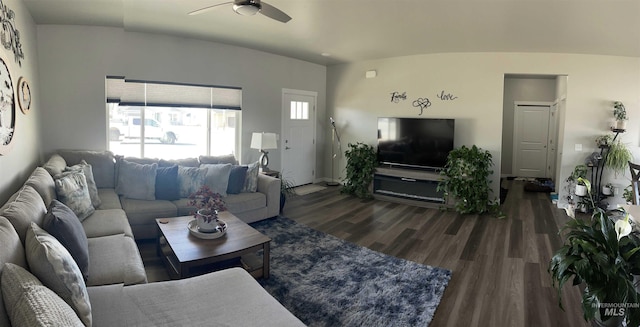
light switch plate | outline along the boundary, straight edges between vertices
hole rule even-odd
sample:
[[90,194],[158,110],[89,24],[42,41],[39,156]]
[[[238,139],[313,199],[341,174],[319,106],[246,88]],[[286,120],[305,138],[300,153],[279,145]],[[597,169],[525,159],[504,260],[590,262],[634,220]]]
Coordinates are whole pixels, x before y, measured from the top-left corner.
[[575,144],[575,151],[580,152],[582,151],[582,144]]

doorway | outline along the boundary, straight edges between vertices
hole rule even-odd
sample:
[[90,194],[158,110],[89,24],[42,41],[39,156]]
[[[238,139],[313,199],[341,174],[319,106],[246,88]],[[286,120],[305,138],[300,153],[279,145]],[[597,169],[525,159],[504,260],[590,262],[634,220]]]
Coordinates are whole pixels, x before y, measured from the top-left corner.
[[553,177],[554,168],[552,163],[555,162],[555,141],[554,137],[556,128],[555,123],[555,111],[552,115],[552,103],[538,102],[516,102],[514,110],[513,155],[512,161],[513,173],[519,177],[542,178],[549,178]]
[[282,176],[296,186],[313,183],[315,176],[316,148],[315,142],[316,110],[317,92],[287,89],[283,89],[282,104],[282,138],[281,142],[282,146]]

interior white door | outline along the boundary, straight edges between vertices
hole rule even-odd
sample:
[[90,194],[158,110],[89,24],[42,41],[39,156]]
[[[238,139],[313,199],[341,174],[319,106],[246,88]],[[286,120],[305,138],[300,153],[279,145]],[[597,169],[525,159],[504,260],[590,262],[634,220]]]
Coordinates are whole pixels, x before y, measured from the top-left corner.
[[549,134],[550,110],[550,105],[515,104],[514,135],[513,168],[515,175],[521,177],[548,177],[547,166]]
[[296,186],[313,183],[315,176],[315,140],[316,102],[317,94],[314,92],[291,90],[283,90],[283,105],[282,138],[281,142],[282,146],[282,176]]

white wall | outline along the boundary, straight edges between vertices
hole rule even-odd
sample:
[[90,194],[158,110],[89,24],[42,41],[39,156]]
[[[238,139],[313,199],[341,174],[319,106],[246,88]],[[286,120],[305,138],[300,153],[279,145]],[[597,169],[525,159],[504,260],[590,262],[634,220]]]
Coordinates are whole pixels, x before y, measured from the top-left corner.
[[[413,99],[428,97],[433,104],[421,117],[456,118],[456,146],[475,144],[492,153],[495,166],[492,179],[494,195],[498,195],[500,164],[502,153],[504,74],[559,75],[568,75],[565,132],[560,175],[564,180],[576,164],[581,163],[590,152],[595,150],[594,136],[606,130],[611,113],[611,101],[618,100],[624,102],[630,115],[629,130],[624,137],[638,157],[638,146],[640,131],[640,58],[562,54],[526,53],[449,53],[410,56],[340,65],[329,67],[327,73],[327,104],[328,114],[334,117],[342,128],[344,143],[360,141],[374,145],[376,141],[376,122],[378,116],[418,117],[418,110],[412,106]],[[397,104],[390,102],[390,92],[407,92],[408,99]],[[435,96],[443,90],[458,97],[455,101],[441,101]],[[365,79],[365,70],[377,69],[378,77],[373,79]],[[344,177],[345,159],[340,157],[339,170]],[[583,152],[573,151],[576,143],[583,143]],[[325,167],[329,167],[329,156],[327,151]],[[561,181],[559,190],[565,185]]]
[[[39,25],[37,29],[39,42],[42,92],[44,119],[47,123],[44,127],[44,150],[47,154],[61,148],[106,150],[107,144],[105,94],[105,75],[125,76],[129,78],[205,84],[239,86],[243,88],[242,131],[242,162],[258,161],[259,152],[249,148],[251,133],[257,131],[280,133],[281,127],[282,88],[297,89],[318,92],[318,121],[325,121],[326,67],[298,60],[243,48],[210,42],[153,34],[127,32],[120,28],[77,26]],[[281,167],[279,149],[270,151],[270,167],[274,169]],[[318,142],[318,160],[316,171],[322,171],[323,139]],[[325,130],[318,126],[318,133],[324,136]]]
[[32,98],[32,108],[27,115],[22,114],[16,102],[16,115],[15,132],[12,142],[12,148],[8,153],[0,156],[0,205],[4,203],[21,185],[39,163],[41,154],[40,150],[41,130],[40,124],[42,111],[39,95],[40,86],[38,79],[36,27],[33,20],[22,1],[16,0],[5,0],[4,3],[7,7],[15,12],[15,20],[16,26],[20,33],[20,39],[25,57],[21,66],[15,61],[13,52],[0,47],[0,55],[8,66],[14,86],[14,91],[17,87],[17,81],[22,75],[27,79],[31,88]]

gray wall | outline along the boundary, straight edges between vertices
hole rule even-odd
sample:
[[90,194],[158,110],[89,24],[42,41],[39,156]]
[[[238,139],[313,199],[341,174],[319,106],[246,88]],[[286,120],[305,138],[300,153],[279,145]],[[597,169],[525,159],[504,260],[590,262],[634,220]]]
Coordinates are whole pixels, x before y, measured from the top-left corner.
[[546,77],[527,77],[507,76],[504,80],[503,121],[502,128],[503,128],[501,166],[501,171],[502,175],[512,175],[513,136],[514,122],[514,101],[525,101],[554,102],[556,98],[556,76]]
[[38,80],[36,26],[21,0],[5,0],[4,3],[7,7],[15,12],[16,16],[14,20],[20,33],[22,48],[25,56],[21,66],[15,61],[13,52],[0,47],[0,55],[8,66],[15,90],[17,86],[18,79],[22,76],[27,79],[31,88],[32,98],[32,108],[28,114],[24,116],[16,103],[16,122],[14,138],[11,143],[11,150],[4,155],[0,156],[0,205],[4,203],[21,185],[39,163],[41,154],[40,150],[42,109],[39,94],[41,87]]
[[[44,138],[43,147],[46,154],[61,148],[82,149],[107,149],[105,91],[105,75],[120,75],[129,78],[205,84],[238,86],[243,88],[242,130],[241,141],[242,147],[240,155],[243,162],[256,161],[259,156],[258,151],[249,148],[251,133],[257,131],[281,133],[282,88],[287,88],[318,92],[318,122],[325,121],[326,67],[298,60],[243,48],[210,42],[160,35],[125,31],[120,28],[77,26],[39,25],[37,29],[39,42],[42,92],[43,118],[47,123],[43,129]],[[281,167],[280,149],[270,151],[270,167],[274,169]],[[316,171],[322,171],[324,145],[322,137],[318,142]],[[324,129],[318,123],[317,134],[324,135]]]

